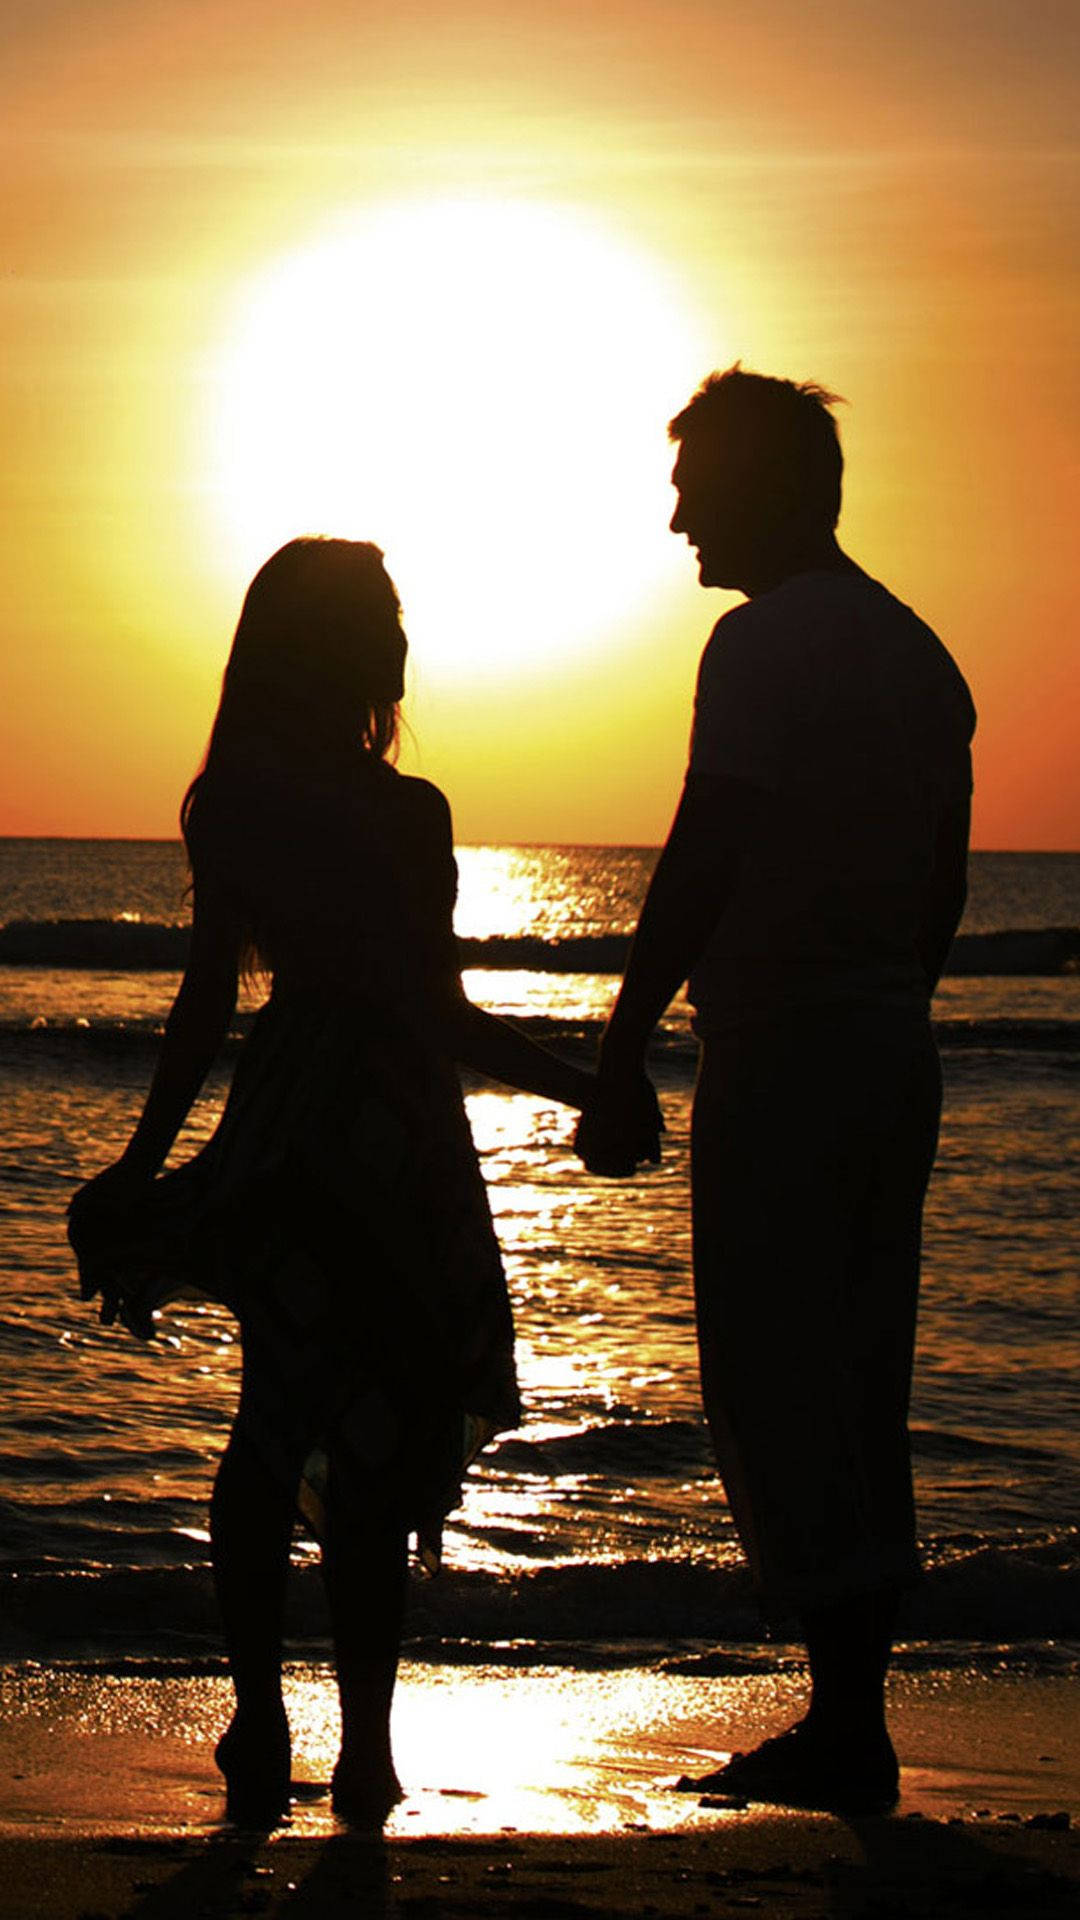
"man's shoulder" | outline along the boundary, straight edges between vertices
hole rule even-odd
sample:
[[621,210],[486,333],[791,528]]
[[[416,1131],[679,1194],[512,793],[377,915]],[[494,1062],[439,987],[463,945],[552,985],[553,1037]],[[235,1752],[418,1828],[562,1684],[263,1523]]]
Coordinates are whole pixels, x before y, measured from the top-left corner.
[[907,681],[912,697],[943,702],[953,710],[970,738],[975,726],[975,706],[969,688],[955,660],[933,627],[911,607],[879,582],[868,579],[867,584],[873,590],[871,634],[881,639],[889,669],[902,683]]
[[707,685],[714,676],[738,680],[797,675],[810,667],[807,641],[835,624],[830,608],[830,574],[799,575],[726,611],[714,626],[702,654],[701,673]]
[[836,647],[877,640],[891,653],[897,667],[916,659],[963,687],[963,680],[945,645],[927,621],[881,582],[856,567],[796,574],[776,587],[731,609],[715,624],[703,654],[702,664],[750,667],[755,660],[772,670],[786,657],[793,669],[817,670]]
[[714,672],[751,670],[767,656],[791,643],[796,630],[782,609],[767,607],[765,602],[774,596],[769,595],[747,600],[726,611],[713,626],[701,656],[701,671],[707,679]]
[[946,758],[967,745],[975,729],[975,709],[966,682],[946,648],[925,620],[881,583],[854,567],[801,574],[727,612],[717,623],[702,655],[697,684],[693,754],[702,768],[731,769],[749,764],[746,741],[770,741],[770,753],[758,752],[754,765],[786,765],[803,752],[818,754],[839,728],[846,738],[870,738],[883,726],[908,725]]

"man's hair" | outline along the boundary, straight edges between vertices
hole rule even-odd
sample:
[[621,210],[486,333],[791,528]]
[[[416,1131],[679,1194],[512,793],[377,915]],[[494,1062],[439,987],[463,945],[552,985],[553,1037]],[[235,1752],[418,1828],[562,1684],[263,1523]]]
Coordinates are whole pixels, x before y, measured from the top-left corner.
[[839,519],[843,462],[836,420],[829,409],[842,399],[815,382],[798,383],[744,371],[738,361],[727,370],[710,374],[683,410],[669,423],[669,438],[674,442],[716,443],[735,447],[795,481],[805,506],[832,529]]

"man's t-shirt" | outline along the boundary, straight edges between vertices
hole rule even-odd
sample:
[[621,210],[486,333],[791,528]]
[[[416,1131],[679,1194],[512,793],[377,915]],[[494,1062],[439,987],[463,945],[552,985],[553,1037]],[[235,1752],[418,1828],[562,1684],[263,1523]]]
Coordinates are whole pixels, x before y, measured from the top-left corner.
[[717,625],[701,660],[688,774],[739,779],[757,790],[759,803],[728,906],[690,977],[689,994],[704,1032],[787,1007],[855,1003],[925,1006],[929,988],[916,945],[932,873],[935,828],[942,811],[970,794],[974,708],[966,684],[942,643],[912,611],[858,569],[803,573],[727,614]]

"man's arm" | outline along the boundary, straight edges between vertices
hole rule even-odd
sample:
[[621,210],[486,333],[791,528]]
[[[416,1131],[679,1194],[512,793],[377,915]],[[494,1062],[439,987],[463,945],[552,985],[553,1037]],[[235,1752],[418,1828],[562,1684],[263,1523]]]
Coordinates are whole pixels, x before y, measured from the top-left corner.
[[932,879],[925,903],[919,937],[919,951],[932,993],[936,989],[963,913],[967,887],[967,861],[970,826],[970,799],[956,801],[942,811],[936,824]]
[[640,1132],[645,1087],[644,1053],[651,1032],[704,949],[729,901],[749,834],[765,801],[765,793],[746,782],[728,777],[691,773],[652,879],[634,937],[621,990],[601,1043],[598,1093],[579,1134],[579,1151],[594,1171],[632,1171],[632,1141]]

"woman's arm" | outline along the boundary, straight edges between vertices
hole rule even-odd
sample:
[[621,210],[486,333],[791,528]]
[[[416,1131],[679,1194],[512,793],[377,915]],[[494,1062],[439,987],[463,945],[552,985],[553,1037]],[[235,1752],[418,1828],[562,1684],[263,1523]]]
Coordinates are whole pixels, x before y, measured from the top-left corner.
[[407,778],[400,789],[412,808],[417,843],[424,849],[424,866],[439,897],[436,910],[441,919],[434,1004],[437,1039],[460,1065],[526,1092],[580,1109],[594,1097],[595,1076],[556,1057],[531,1041],[512,1026],[468,1001],[462,983],[452,922],[456,883],[451,813],[444,795],[428,781]]
[[100,1179],[116,1185],[129,1180],[136,1183],[150,1179],[160,1170],[225,1038],[236,1006],[241,932],[237,920],[216,887],[196,881],[190,951],[184,977],[167,1020],[158,1061],[141,1116],[119,1160]]
[[558,1057],[468,999],[461,983],[454,932],[455,869],[454,828],[445,794],[425,780],[402,780],[405,801],[413,806],[413,830],[425,854],[425,868],[438,898],[436,909],[442,923],[438,937],[438,984],[434,989],[434,1037],[460,1065],[518,1089],[580,1109],[594,1098],[597,1076]]
[[595,1095],[595,1075],[564,1061],[535,1044],[510,1025],[471,1003],[461,991],[454,999],[449,1016],[451,1050],[460,1064],[514,1087],[582,1110]]

